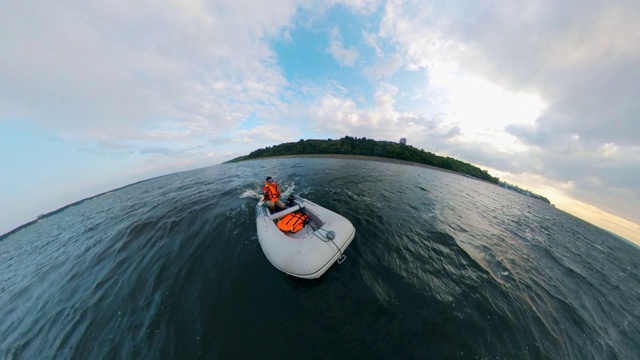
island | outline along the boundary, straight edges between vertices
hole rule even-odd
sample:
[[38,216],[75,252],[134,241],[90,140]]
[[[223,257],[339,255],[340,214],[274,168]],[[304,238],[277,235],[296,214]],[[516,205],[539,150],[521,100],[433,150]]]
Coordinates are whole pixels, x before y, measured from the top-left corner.
[[486,181],[540,200],[550,203],[545,197],[521,189],[501,181],[496,177],[491,176],[488,172],[473,165],[453,158],[440,156],[406,144],[407,141],[393,142],[346,136],[338,140],[328,139],[314,139],[306,140],[302,139],[297,142],[285,143],[252,151],[247,155],[238,157],[225,162],[230,163],[256,159],[285,156],[324,155],[338,155],[361,156],[398,160],[416,164],[420,164],[460,174],[470,178]]

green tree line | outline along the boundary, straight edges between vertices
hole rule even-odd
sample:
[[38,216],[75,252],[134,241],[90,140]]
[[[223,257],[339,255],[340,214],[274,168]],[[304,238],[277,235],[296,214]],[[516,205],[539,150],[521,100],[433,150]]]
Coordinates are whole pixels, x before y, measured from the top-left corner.
[[465,162],[449,157],[443,157],[411,146],[388,141],[378,141],[370,139],[346,136],[337,140],[330,139],[326,140],[303,140],[293,143],[286,143],[256,150],[247,155],[227,161],[229,163],[275,156],[310,154],[338,154],[372,156],[402,160],[428,165],[456,172],[497,184],[499,183],[499,179],[490,175],[487,171]]

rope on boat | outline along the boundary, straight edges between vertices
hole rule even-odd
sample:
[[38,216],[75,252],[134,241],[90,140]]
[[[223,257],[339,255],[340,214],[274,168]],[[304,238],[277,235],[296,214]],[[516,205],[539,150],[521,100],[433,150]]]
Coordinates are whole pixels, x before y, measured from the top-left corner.
[[[339,265],[346,260],[346,255],[343,254],[339,247],[333,240],[335,237],[335,232],[332,230],[327,230],[319,228],[312,222],[308,223],[313,230],[313,235],[317,237],[322,241],[327,243],[329,242],[333,243],[336,248],[340,254],[340,256],[337,261]],[[320,230],[326,232],[322,235],[320,235]]]

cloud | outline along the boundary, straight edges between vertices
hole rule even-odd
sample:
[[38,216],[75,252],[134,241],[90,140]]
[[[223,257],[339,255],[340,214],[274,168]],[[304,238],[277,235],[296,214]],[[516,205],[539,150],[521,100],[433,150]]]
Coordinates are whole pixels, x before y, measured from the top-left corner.
[[359,56],[358,51],[353,47],[345,48],[341,37],[339,28],[336,25],[329,33],[329,47],[326,49],[341,66],[346,66],[350,67],[354,65]]
[[158,141],[174,141],[173,135],[163,138],[158,127],[172,127],[192,137],[223,132],[251,113],[272,113],[281,91],[287,84],[268,45],[269,39],[277,36],[288,27],[297,7],[295,1],[281,1],[277,7],[246,1],[234,1],[219,6],[197,1],[179,2],[165,1],[155,2],[153,7],[139,3],[76,1],[33,5],[27,1],[8,4],[0,15],[0,40],[3,44],[3,57],[0,69],[0,118],[19,117],[72,137],[105,141],[116,139],[132,141],[153,137]]
[[[419,2],[389,2],[381,27],[381,35],[395,39],[412,66],[428,68],[432,71],[448,67],[474,75],[492,79],[500,86],[512,92],[534,92],[550,103],[547,112],[566,115],[567,126],[583,130],[583,136],[602,141],[615,136],[617,141],[632,141],[640,136],[640,128],[631,119],[640,115],[640,105],[626,94],[640,90],[640,71],[636,65],[640,59],[640,25],[636,20],[640,15],[640,5],[632,2],[596,2],[582,7],[564,7],[554,2],[511,5],[499,4],[475,6],[455,1],[430,5]],[[603,126],[603,119],[613,122],[615,126]]]
[[[640,138],[640,66],[640,4],[635,1],[595,1],[571,7],[561,2],[531,2],[527,3],[397,0],[383,2],[368,0],[316,2],[280,1],[276,4],[246,0],[216,2],[159,0],[152,4],[96,1],[35,2],[29,0],[8,2],[0,13],[0,41],[4,50],[0,62],[0,122],[27,122],[69,146],[103,159],[138,161],[159,174],[163,166],[193,166],[274,144],[317,135],[335,137],[347,135],[380,139],[406,138],[414,146],[516,174],[539,174],[551,184],[572,184],[561,189],[566,193],[638,222]],[[286,53],[271,45],[284,39],[297,45],[307,40],[316,41],[327,33],[328,44],[304,43],[303,48],[318,60],[287,69]]]
[[371,13],[375,11],[378,7],[381,1],[377,0],[329,0],[325,3],[329,6],[334,6],[339,4],[344,6],[350,9],[355,12],[366,15]]
[[[593,2],[577,7],[568,7],[556,2],[512,3],[494,2],[475,4],[459,1],[424,2],[408,0],[387,2],[378,36],[395,45],[409,68],[426,69],[432,95],[447,99],[441,109],[445,117],[459,126],[460,132],[455,138],[455,146],[442,145],[455,156],[459,154],[473,161],[484,162],[517,172],[536,171],[552,179],[571,181],[577,186],[571,193],[602,208],[611,209],[620,204],[616,213],[636,221],[640,219],[631,208],[640,190],[631,179],[638,176],[637,171],[624,169],[637,167],[638,161],[625,154],[636,155],[640,137],[640,106],[636,94],[640,93],[640,30],[640,3],[629,1]],[[484,133],[490,139],[502,138],[497,150],[510,148],[510,163],[485,151],[477,152]],[[489,127],[478,119],[500,120]],[[487,92],[496,94],[494,102],[486,102]],[[479,81],[485,86],[469,86]]]
[[384,140],[391,140],[403,137],[408,138],[414,144],[423,144],[425,149],[431,149],[438,143],[449,136],[454,136],[456,131],[452,127],[445,124],[437,117],[427,117],[417,112],[401,112],[396,109],[396,99],[399,89],[389,83],[380,83],[374,94],[374,101],[371,106],[365,107],[357,100],[349,98],[339,91],[326,93],[307,106],[305,117],[310,119],[314,130],[328,132],[338,137],[346,135]]
[[397,54],[393,54],[386,58],[381,59],[376,63],[371,66],[363,68],[363,72],[364,74],[371,77],[375,80],[378,80],[382,78],[386,78],[392,75],[400,69],[403,64],[403,60],[401,56]]
[[383,57],[384,55],[382,48],[379,43],[377,34],[374,33],[364,32],[362,34],[363,39],[367,45],[373,48],[375,52],[378,57]]
[[452,138],[457,136],[461,134],[461,130],[459,126],[454,126],[446,133],[444,137],[447,138]]
[[292,140],[293,139],[300,139],[302,135],[299,130],[289,127],[284,127],[278,124],[272,123],[274,124],[268,124],[257,126],[247,130],[240,129],[233,132],[234,136],[234,142],[241,142],[247,144],[254,144],[260,147],[274,145]]

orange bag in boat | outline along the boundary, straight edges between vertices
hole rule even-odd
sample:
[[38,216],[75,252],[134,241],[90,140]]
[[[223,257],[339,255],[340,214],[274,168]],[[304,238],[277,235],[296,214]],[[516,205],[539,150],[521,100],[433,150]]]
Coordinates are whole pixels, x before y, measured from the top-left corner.
[[300,213],[292,213],[286,215],[278,221],[277,225],[280,230],[284,232],[290,232],[294,233],[297,232],[303,228],[308,217],[307,215]]

